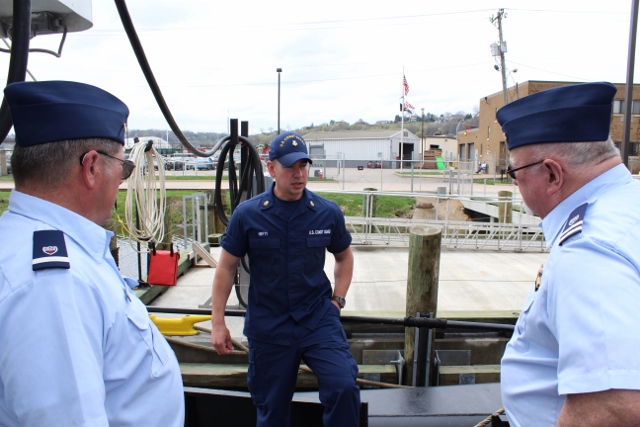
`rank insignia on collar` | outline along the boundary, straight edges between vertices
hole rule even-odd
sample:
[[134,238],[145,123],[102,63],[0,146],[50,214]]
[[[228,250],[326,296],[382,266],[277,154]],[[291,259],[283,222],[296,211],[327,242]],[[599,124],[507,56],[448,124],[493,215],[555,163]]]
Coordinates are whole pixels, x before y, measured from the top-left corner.
[[541,284],[541,279],[544,265],[541,265],[539,269],[534,283],[535,287],[535,291],[537,292]]
[[62,268],[69,269],[70,265],[63,232],[59,230],[41,230],[34,232],[33,239],[33,256],[32,267],[33,271],[51,268]]
[[582,232],[586,210],[588,205],[589,204],[585,203],[574,210],[569,216],[559,237],[559,244],[561,247],[563,243],[572,236]]

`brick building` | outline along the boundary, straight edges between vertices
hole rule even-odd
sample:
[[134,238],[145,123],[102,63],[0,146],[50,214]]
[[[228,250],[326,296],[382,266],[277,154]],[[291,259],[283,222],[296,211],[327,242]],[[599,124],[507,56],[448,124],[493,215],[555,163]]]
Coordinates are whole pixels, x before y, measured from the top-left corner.
[[[458,155],[461,160],[474,160],[478,163],[486,162],[488,166],[488,173],[493,174],[494,170],[498,175],[507,167],[509,157],[505,138],[500,125],[496,119],[496,111],[504,105],[503,91],[501,91],[480,99],[479,106],[479,127],[475,129],[468,129],[459,131],[457,136],[458,146]],[[640,140],[640,85],[634,85],[630,134],[629,161],[632,173],[637,173],[640,168],[637,159]],[[619,148],[623,135],[623,126],[625,90],[626,84],[615,84],[618,90],[614,98],[611,122],[611,136]],[[542,81],[528,81],[521,84],[508,88],[508,101],[511,102],[522,97],[555,87],[576,84],[576,82]]]

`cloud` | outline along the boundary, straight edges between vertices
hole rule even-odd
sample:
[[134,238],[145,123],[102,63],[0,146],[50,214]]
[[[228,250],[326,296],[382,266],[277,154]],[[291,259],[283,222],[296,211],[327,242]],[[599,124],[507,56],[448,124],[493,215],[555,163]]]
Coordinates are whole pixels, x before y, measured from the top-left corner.
[[[338,1],[207,1],[131,0],[127,5],[149,62],[171,112],[182,130],[226,132],[229,117],[248,121],[252,132],[277,128],[277,68],[281,67],[281,128],[288,129],[337,120],[374,122],[393,119],[399,112],[403,69],[411,87],[407,99],[419,111],[437,114],[462,111],[472,112],[482,97],[502,90],[501,75],[493,68],[497,60],[491,56],[490,45],[498,40],[498,29],[488,20],[503,6],[508,14],[503,21],[503,33],[508,46],[507,68],[518,72],[508,74],[508,86],[528,80],[625,81],[630,5],[627,0],[611,0],[605,4],[568,1],[488,0],[439,2],[408,0],[403,2],[346,0]],[[114,2],[93,2],[93,29],[68,35],[62,58],[39,54],[30,55],[29,68],[38,80],[63,79],[91,83],[115,94],[131,107],[130,128],[169,129],[149,88],[122,27]],[[58,35],[33,38],[32,45],[57,50]],[[10,59],[0,60],[0,72],[5,72]]]

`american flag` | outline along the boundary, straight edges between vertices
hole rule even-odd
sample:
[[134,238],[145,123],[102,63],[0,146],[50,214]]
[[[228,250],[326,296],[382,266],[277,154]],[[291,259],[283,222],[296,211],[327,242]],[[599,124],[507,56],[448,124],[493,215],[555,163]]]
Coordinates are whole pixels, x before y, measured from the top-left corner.
[[410,104],[410,103],[405,101],[405,109],[413,110],[416,108]]
[[405,96],[408,95],[409,91],[409,86],[407,81],[406,76],[403,75],[403,84]]

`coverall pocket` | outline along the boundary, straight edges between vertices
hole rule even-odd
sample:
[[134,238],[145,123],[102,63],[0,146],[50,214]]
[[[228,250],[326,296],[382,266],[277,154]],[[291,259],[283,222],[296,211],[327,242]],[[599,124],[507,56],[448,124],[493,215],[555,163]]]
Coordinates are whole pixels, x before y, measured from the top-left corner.
[[331,238],[327,236],[324,236],[320,237],[311,237],[307,238],[307,246],[311,248],[318,247],[328,247],[331,242]]

